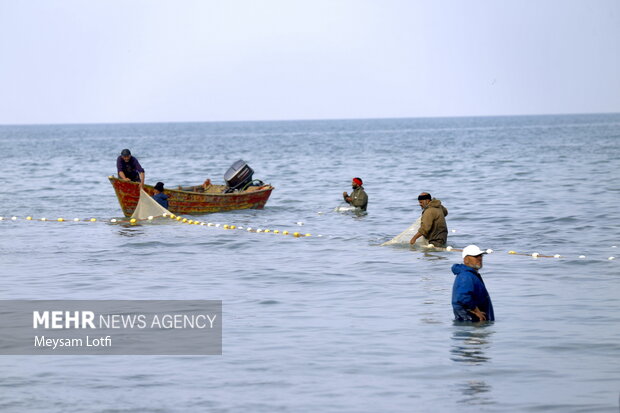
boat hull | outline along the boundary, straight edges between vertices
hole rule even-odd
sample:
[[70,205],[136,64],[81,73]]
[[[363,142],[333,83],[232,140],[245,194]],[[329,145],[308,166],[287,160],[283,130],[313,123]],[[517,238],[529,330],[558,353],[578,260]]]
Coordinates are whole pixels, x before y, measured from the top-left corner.
[[[194,215],[242,209],[262,209],[266,203],[273,189],[272,185],[264,185],[260,187],[251,187],[245,191],[233,193],[223,193],[224,186],[212,186],[205,192],[198,192],[179,189],[165,189],[164,193],[169,196],[169,206],[168,210],[176,214],[183,214]],[[138,203],[140,194],[139,183],[123,181],[110,175],[109,179],[116,193],[120,205],[124,215],[128,217],[132,215]],[[144,191],[153,196],[153,186],[144,184]]]

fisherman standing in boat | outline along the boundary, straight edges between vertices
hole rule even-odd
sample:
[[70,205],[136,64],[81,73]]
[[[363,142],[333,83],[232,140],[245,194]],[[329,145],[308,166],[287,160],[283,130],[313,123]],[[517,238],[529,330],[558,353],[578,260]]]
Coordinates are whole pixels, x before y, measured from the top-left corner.
[[123,149],[120,156],[117,159],[117,169],[120,180],[127,181],[140,182],[140,187],[142,188],[144,184],[145,180],[145,171],[141,166],[137,158],[133,157],[129,149]]
[[368,197],[363,187],[363,182],[361,178],[357,177],[352,179],[352,187],[353,191],[350,196],[346,191],[343,194],[344,201],[353,206],[362,210],[362,211],[366,211],[368,202]]
[[410,244],[414,245],[418,238],[424,236],[429,243],[436,247],[446,247],[448,230],[445,218],[448,214],[448,210],[442,205],[440,200],[432,198],[429,193],[423,192],[418,197],[419,204],[422,209],[421,223],[417,233],[410,239]]

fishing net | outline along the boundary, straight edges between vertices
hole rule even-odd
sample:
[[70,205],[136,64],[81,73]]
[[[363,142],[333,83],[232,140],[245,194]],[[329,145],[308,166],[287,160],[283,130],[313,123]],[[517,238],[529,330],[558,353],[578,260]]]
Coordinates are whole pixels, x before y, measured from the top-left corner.
[[155,217],[163,216],[165,214],[171,214],[168,210],[164,208],[158,203],[141,188],[139,201],[134,212],[131,217],[140,220],[146,219],[150,216]]
[[349,212],[353,212],[360,209],[353,206],[346,204],[345,205],[341,205],[335,208],[334,211],[337,212],[344,213]]
[[[380,245],[382,246],[403,244],[409,245],[411,239],[417,232],[420,226],[421,222],[421,215],[412,225],[396,236],[392,239]],[[415,245],[424,246],[428,246],[428,242],[425,237],[421,237],[416,240]]]

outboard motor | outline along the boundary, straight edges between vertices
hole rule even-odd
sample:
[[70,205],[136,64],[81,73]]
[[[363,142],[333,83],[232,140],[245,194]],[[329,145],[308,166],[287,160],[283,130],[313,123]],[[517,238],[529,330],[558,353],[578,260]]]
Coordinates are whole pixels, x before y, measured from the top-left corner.
[[228,187],[226,192],[232,192],[236,190],[243,190],[252,183],[252,179],[254,171],[246,162],[242,160],[238,160],[228,169],[224,176],[224,179]]

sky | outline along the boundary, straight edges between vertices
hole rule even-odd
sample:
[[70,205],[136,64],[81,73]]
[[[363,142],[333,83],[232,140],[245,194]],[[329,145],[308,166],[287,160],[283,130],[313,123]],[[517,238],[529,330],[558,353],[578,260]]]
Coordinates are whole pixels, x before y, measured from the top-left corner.
[[452,0],[298,0],[174,0],[0,0],[0,124],[102,123],[375,118],[467,116],[620,112],[620,0]]

